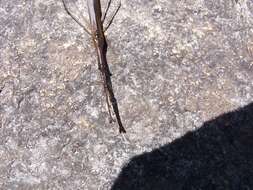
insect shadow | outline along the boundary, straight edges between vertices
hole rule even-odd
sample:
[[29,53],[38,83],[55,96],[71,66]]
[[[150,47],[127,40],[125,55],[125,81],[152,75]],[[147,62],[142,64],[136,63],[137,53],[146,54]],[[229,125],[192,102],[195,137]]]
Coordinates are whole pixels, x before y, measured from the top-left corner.
[[128,164],[124,167],[110,190],[181,190],[220,189],[222,190],[227,189],[234,190],[253,189],[253,182],[252,178],[253,174],[253,103],[250,104],[234,111],[221,115],[214,119],[204,123],[202,127],[195,131],[190,132],[168,144],[152,151],[132,158]]

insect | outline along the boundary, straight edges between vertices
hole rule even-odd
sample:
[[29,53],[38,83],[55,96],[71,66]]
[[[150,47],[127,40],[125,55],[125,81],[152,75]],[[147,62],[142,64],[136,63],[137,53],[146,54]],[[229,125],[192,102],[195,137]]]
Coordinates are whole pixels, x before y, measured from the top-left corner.
[[78,25],[82,27],[87,34],[91,36],[95,49],[97,56],[98,69],[99,69],[103,85],[103,89],[105,94],[110,123],[115,121],[112,116],[112,111],[114,112],[119,128],[119,133],[127,133],[123,126],[119,112],[117,101],[114,95],[111,79],[111,74],[107,60],[107,43],[106,38],[104,33],[109,27],[113,21],[120,8],[121,4],[120,2],[118,6],[107,25],[104,28],[104,22],[111,4],[111,0],[108,0],[106,8],[104,13],[102,16],[101,4],[100,0],[87,0],[87,4],[89,17],[89,22],[85,19],[86,25],[90,26],[90,30],[78,20],[68,9],[64,0],[62,0],[64,8],[67,13]]

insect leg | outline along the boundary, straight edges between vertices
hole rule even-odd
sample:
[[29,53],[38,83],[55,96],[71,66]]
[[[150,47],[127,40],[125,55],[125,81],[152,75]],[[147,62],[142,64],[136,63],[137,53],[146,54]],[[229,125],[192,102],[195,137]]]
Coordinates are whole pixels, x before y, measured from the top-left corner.
[[107,0],[107,5],[103,16],[101,20],[102,22],[103,24],[104,22],[106,17],[109,10],[111,4],[111,0]]
[[108,28],[109,28],[113,21],[119,10],[121,6],[121,1],[120,1],[118,6],[110,20],[104,30],[104,32],[106,32]]
[[108,89],[107,82],[106,84],[105,70],[103,68],[102,64],[100,60],[100,55],[97,43],[96,44],[96,39],[93,35],[93,41],[95,48],[97,56],[97,58],[98,68],[100,73],[100,77],[102,81],[103,85],[103,90],[106,97],[106,101],[109,117],[109,121],[111,124],[114,120],[112,116],[110,101],[109,95],[110,96]]
[[80,22],[78,20],[68,9],[66,5],[64,0],[62,0],[64,7],[64,8],[67,13],[78,25],[82,27],[87,34],[92,35],[90,31],[89,33],[89,30]]
[[[80,10],[79,13],[84,21],[86,25],[90,26],[89,22],[84,16],[84,15],[80,13]],[[77,3],[73,3],[76,9],[78,10],[78,8],[76,4]],[[90,28],[91,28],[92,27],[90,27]]]

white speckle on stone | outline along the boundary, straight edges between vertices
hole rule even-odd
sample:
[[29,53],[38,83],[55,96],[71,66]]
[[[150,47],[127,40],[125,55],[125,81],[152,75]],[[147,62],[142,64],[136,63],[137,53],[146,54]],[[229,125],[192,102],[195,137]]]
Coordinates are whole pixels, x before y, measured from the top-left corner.
[[98,118],[99,114],[98,110],[96,108],[89,106],[87,106],[86,109],[87,109],[87,113],[93,117],[96,118]]
[[17,171],[16,173],[15,171],[15,177],[11,177],[10,180],[12,183],[19,182],[17,183],[22,183],[30,185],[35,185],[40,183],[41,182],[40,178],[35,177],[29,174],[28,174],[21,172]]

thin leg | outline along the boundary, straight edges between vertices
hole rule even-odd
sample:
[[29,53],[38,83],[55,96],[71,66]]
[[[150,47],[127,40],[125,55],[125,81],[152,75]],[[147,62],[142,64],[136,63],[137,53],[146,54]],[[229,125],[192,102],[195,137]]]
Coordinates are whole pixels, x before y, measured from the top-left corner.
[[79,12],[81,11],[79,11],[77,6],[76,3],[73,3],[75,7],[76,8],[83,19],[85,23],[85,24],[89,26],[90,25],[88,20],[84,17],[84,15]]
[[111,109],[111,107],[109,99],[109,94],[107,90],[106,83],[104,81],[104,77],[102,73],[100,71],[100,77],[102,81],[100,82],[103,84],[103,88],[106,99],[106,103],[109,116],[109,123],[111,123],[115,121],[112,116]]
[[109,10],[111,4],[111,0],[107,0],[107,6],[103,16],[101,20],[102,22],[103,24],[104,22],[106,17]]
[[105,26],[104,32],[106,32],[108,28],[109,28],[113,21],[121,6],[121,1],[120,1],[118,6],[116,10],[110,20],[106,27]]
[[104,93],[106,97],[106,101],[109,117],[109,121],[111,124],[114,120],[112,116],[111,109],[110,101],[109,97],[109,93],[106,84],[107,86],[106,81],[104,74],[102,70],[102,66],[100,61],[99,52],[96,42],[96,40],[97,39],[93,38],[93,42],[96,50],[97,57],[98,69],[100,73],[100,77],[102,81],[101,82],[103,83],[103,87]]
[[84,29],[84,31],[90,35],[92,35],[90,31],[89,33],[89,30],[80,22],[78,20],[68,9],[66,5],[64,0],[62,0],[64,7],[65,10],[70,17],[80,26]]

